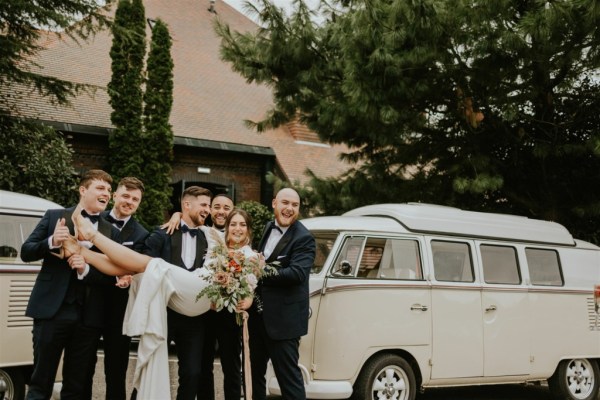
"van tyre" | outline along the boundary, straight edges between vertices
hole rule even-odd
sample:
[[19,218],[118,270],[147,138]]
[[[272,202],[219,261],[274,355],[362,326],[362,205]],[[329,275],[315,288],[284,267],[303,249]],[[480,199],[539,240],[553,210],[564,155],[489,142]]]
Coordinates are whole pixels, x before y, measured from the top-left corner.
[[[25,383],[23,375],[21,371],[17,369],[0,369],[0,386],[6,389],[3,399],[6,400],[23,400],[25,396]],[[3,381],[4,385],[1,385]]]
[[555,398],[561,400],[593,400],[597,398],[599,391],[599,384],[600,374],[598,364],[596,360],[582,359],[575,359],[562,361],[554,374],[548,381],[549,387]]
[[354,386],[352,397],[353,400],[380,400],[384,399],[403,400],[415,400],[417,389],[415,376],[412,367],[402,357],[392,354],[384,354],[376,357],[370,360],[365,366],[361,372]]

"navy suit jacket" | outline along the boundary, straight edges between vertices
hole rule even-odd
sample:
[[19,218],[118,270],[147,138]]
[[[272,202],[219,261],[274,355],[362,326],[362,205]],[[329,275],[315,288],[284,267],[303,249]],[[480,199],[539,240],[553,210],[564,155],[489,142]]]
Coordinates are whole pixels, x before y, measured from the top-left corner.
[[[182,250],[182,234],[181,230],[176,230],[171,236],[165,230],[158,227],[146,238],[144,253],[154,258],[158,257],[172,264],[186,269],[181,256]],[[192,269],[202,267],[207,247],[207,241],[202,231],[200,231],[197,237],[196,254],[194,264]]]
[[[145,246],[145,241],[149,234],[149,232],[137,221],[132,216],[122,228],[116,237],[117,242],[139,253],[143,253]],[[110,211],[105,211],[100,214],[105,219],[110,213]]]
[[[122,324],[126,309],[128,298],[128,289],[115,287],[116,279],[111,276],[108,285],[103,288],[103,294],[105,298],[105,312],[106,324],[112,326],[116,324],[118,325]],[[120,231],[116,234],[115,241],[137,252],[143,253],[145,241],[149,233],[141,224],[132,218],[130,218]],[[84,280],[85,282],[96,281],[100,280],[105,275],[94,268],[91,268],[89,273]],[[109,215],[110,211],[105,211],[100,214],[104,219]],[[114,320],[114,324],[110,323]]]
[[[87,326],[99,328],[103,326],[103,315],[104,305],[103,298],[98,291],[98,287],[87,285],[82,281],[77,279],[76,273],[68,264],[67,260],[55,257],[52,253],[58,253],[58,249],[51,250],[48,243],[48,239],[54,232],[57,221],[61,218],[65,218],[70,232],[74,234],[73,225],[71,217],[75,207],[65,209],[48,210],[23,245],[21,249],[21,256],[24,262],[30,262],[42,259],[42,267],[38,275],[27,306],[26,315],[36,319],[50,319],[54,317],[62,304],[66,300],[67,294],[72,295],[77,292],[83,300],[83,323]],[[98,223],[98,230],[103,234],[114,239],[117,230],[113,228],[111,224],[101,218]]]
[[[316,248],[314,237],[301,222],[295,221],[284,234],[267,260],[267,263],[279,262],[278,273],[264,278],[259,283],[259,291],[262,302],[264,327],[269,337],[275,340],[281,340],[298,338],[306,334],[308,329],[309,305],[309,276],[314,263]],[[270,222],[266,227],[258,249],[263,252],[270,231],[270,226],[275,222]]]

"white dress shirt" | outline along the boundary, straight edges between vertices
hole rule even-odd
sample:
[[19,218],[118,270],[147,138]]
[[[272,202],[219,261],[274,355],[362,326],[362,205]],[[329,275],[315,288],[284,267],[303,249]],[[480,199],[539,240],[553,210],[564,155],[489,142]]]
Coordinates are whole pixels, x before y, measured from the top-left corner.
[[[182,252],[181,256],[185,266],[188,270],[193,268],[194,263],[196,256],[196,244],[197,242],[196,237],[192,237],[189,232],[185,233],[182,232]],[[202,234],[201,230],[198,228],[198,234]],[[182,220],[181,225],[187,225]],[[193,227],[189,229],[194,229]]]
[[[271,230],[263,251],[263,255],[265,256],[265,259],[268,259],[282,237],[289,228],[289,227],[279,227],[275,221],[275,227]],[[276,226],[279,230],[275,228]]]

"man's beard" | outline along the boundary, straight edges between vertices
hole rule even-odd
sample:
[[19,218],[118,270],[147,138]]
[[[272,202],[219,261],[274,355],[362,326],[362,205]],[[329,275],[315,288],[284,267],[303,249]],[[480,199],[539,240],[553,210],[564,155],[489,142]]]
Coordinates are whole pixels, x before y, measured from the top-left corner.
[[204,225],[205,218],[198,214],[194,214],[196,215],[190,215],[190,218],[192,221],[196,226],[200,226]]

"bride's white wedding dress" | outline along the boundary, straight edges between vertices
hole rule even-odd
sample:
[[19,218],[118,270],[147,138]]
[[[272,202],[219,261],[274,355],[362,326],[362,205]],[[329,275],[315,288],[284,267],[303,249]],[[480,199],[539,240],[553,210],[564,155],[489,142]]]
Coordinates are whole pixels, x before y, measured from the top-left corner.
[[[167,307],[187,316],[197,316],[209,310],[211,302],[205,297],[196,300],[199,292],[209,284],[203,277],[209,275],[209,271],[203,267],[191,272],[167,262],[159,258],[154,258],[148,264],[144,273],[134,275],[129,291],[129,299],[123,325],[123,334],[130,336],[140,336],[137,354],[137,361],[134,374],[133,385],[138,391],[137,398],[142,400],[153,399],[162,400],[171,398],[168,359],[167,326]],[[209,250],[214,243],[207,232],[209,228],[204,229]]]

